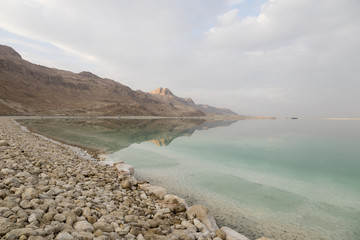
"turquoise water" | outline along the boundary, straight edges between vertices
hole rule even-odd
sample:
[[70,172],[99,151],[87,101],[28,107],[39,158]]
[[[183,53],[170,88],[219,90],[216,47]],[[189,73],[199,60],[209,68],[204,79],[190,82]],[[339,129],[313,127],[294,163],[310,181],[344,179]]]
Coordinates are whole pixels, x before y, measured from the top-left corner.
[[[116,121],[106,128],[97,126],[94,134],[86,127],[86,135],[97,136],[108,144],[110,139],[103,136],[110,136],[113,141],[124,142],[124,138],[129,139],[125,147],[113,147],[109,159],[113,161],[123,160],[135,166],[137,178],[149,180],[154,184],[164,186],[171,192],[186,198],[191,204],[198,203],[207,205],[219,223],[232,227],[253,239],[264,235],[276,239],[360,239],[360,121],[310,120],[244,120],[233,123],[180,122],[176,120],[169,123],[152,121],[142,125],[143,129],[131,125],[131,133],[112,127],[118,125]],[[61,126],[65,129],[75,128],[72,121],[61,124],[48,123],[46,128],[40,123],[26,123],[41,129],[48,129],[47,135],[56,131],[49,126]],[[143,136],[140,140],[133,136]],[[63,134],[62,139],[70,138]],[[87,122],[80,126],[89,126]]]

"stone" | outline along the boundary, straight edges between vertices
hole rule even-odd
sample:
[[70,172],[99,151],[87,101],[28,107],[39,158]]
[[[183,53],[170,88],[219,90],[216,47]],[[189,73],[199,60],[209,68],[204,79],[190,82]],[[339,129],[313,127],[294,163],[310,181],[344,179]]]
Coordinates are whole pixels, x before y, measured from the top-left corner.
[[135,170],[133,166],[129,164],[123,163],[116,163],[118,164],[114,164],[116,168],[119,172],[121,174],[126,175],[128,174],[133,175]]
[[85,231],[94,232],[94,227],[87,221],[83,220],[83,221],[76,222],[74,225],[74,229],[78,231]]
[[14,177],[8,177],[4,179],[3,182],[4,184],[9,186],[12,187],[19,187],[21,183],[18,178]]
[[138,237],[137,235],[136,240],[145,240],[144,236],[140,233],[139,235],[138,233]]
[[16,239],[20,238],[20,236],[24,235],[28,237],[28,236],[32,236],[36,235],[36,231],[31,228],[21,228],[17,229],[13,229],[5,235],[5,239]]
[[221,239],[225,240],[226,239],[226,235],[224,231],[221,229],[217,229],[215,232],[216,236],[220,238]]
[[163,199],[164,197],[167,193],[165,188],[158,186],[151,186],[148,188],[149,194],[153,195],[159,199]]
[[14,228],[15,228],[15,224],[7,218],[1,217],[0,218],[0,236],[4,235]]
[[42,221],[45,223],[47,223],[51,221],[55,214],[55,212],[49,212],[45,214],[44,214],[42,218]]
[[31,236],[27,239],[30,240],[46,240],[44,237],[40,236]]
[[129,233],[125,236],[125,240],[134,240],[135,238],[135,236],[133,234]]
[[8,142],[7,142],[4,140],[0,140],[0,146],[9,146]]
[[58,233],[55,239],[56,240],[73,240],[75,239],[74,236],[73,236],[69,233],[65,231],[62,232],[59,233],[59,235]]
[[111,240],[108,236],[102,235],[101,236],[95,237],[94,240]]
[[104,232],[112,232],[113,230],[113,228],[110,223],[109,225],[107,222],[101,221],[97,221],[99,222],[95,222],[93,225],[94,229],[96,230],[100,230]]
[[193,233],[197,232],[197,230],[196,226],[195,226],[189,222],[187,221],[182,221],[181,225],[183,226],[189,231]]
[[53,220],[60,222],[65,222],[66,220],[66,216],[63,214],[56,214],[53,218]]
[[228,227],[221,227],[220,229],[224,232],[226,236],[226,240],[249,240],[248,238],[234,230]]
[[192,219],[196,218],[202,222],[210,232],[215,232],[218,228],[218,227],[215,220],[209,213],[209,212],[208,208],[202,205],[194,205],[187,209],[186,213],[188,218],[188,219]]
[[197,219],[195,219],[193,220],[194,224],[195,225],[199,232],[201,232],[206,229],[207,230],[206,226],[201,222]]
[[130,180],[126,179],[121,182],[121,187],[124,189],[130,189],[132,185]]
[[258,240],[273,240],[273,239],[265,237],[261,237],[261,238],[256,239]]
[[177,196],[170,194],[166,194],[168,195],[165,195],[163,200],[161,201],[160,202],[160,206],[164,208],[168,208],[171,210],[169,211],[173,211],[176,213],[182,212],[187,210],[186,209],[187,205],[185,200]]
[[22,199],[25,200],[30,200],[34,198],[37,198],[39,195],[38,191],[35,189],[31,187],[27,188],[26,188],[22,194]]
[[85,240],[90,240],[94,239],[94,235],[92,233],[88,232],[80,231],[82,232],[73,232],[72,234],[76,239]]
[[139,216],[131,215],[126,215],[124,219],[126,223],[135,222],[137,221],[138,217]]

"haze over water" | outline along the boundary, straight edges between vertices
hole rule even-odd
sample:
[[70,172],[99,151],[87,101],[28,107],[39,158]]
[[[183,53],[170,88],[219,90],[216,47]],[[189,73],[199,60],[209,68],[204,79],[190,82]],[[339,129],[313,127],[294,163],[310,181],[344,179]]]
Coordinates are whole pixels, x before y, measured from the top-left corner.
[[[160,121],[139,120],[131,126],[124,124],[124,120],[112,120],[111,124],[84,122],[64,120],[46,120],[26,123],[37,131],[46,130],[43,134],[50,135],[57,132],[57,138],[70,139],[78,143],[91,145],[89,139],[93,138],[97,148],[103,141],[111,152],[109,159],[115,161],[123,160],[135,166],[137,178],[149,180],[153,183],[166,187],[169,192],[182,196],[192,203],[199,203],[207,205],[219,223],[235,228],[251,238],[259,237],[263,235],[277,239],[360,239],[360,149],[358,145],[360,138],[360,121],[306,120],[245,120],[234,123],[228,122],[224,125],[220,123],[210,125],[199,120],[187,121],[176,120]],[[109,148],[110,139],[115,147]],[[118,145],[128,139],[128,144]],[[78,132],[71,131],[77,125]]]

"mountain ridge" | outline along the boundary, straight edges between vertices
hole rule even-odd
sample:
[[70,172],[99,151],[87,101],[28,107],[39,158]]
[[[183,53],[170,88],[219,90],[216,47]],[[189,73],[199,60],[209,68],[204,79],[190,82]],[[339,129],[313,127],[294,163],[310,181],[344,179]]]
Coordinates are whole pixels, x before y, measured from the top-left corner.
[[113,80],[106,78],[102,78],[90,72],[86,71],[75,73],[69,71],[37,65],[22,59],[21,55],[9,46],[0,45],[0,115],[93,115],[98,116],[102,115],[151,116],[176,116],[195,117],[204,116],[210,114],[195,107],[193,101],[188,99],[177,97],[168,89],[163,89],[164,93],[163,97],[173,96],[173,101],[169,101],[154,94],[133,90],[127,86]]

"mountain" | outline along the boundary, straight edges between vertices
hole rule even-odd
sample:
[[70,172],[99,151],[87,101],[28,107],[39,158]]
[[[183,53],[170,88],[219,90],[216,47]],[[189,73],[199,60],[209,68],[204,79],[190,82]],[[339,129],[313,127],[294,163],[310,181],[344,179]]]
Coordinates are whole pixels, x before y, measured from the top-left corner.
[[[163,99],[154,94],[147,93],[140,91],[135,91],[126,86],[107,78],[102,78],[92,73],[88,72],[75,73],[68,71],[37,65],[24,60],[15,50],[8,46],[0,45],[0,115],[107,115],[166,116],[204,116],[206,111],[200,109],[195,107],[190,103],[174,96],[174,102]],[[164,96],[173,95],[170,90],[163,92]]]
[[168,88],[162,88],[160,87],[156,89],[149,93],[155,96],[160,100],[164,102],[166,102],[173,105],[173,106],[184,105],[194,108],[207,114],[214,115],[231,115],[236,116],[237,114],[229,109],[225,108],[218,108],[207,105],[199,104],[195,104],[195,102],[190,98],[183,98],[175,96]]

